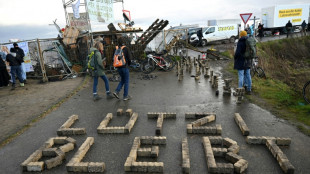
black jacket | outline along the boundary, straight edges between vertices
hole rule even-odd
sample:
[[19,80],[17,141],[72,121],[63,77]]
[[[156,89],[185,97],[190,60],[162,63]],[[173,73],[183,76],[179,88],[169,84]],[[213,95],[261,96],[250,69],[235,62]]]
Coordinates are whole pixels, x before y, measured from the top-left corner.
[[237,48],[234,56],[234,69],[241,70],[249,69],[251,66],[251,62],[252,64],[251,60],[248,60],[244,58],[244,54],[246,50],[246,41],[247,37],[244,37],[240,38],[237,44]]
[[8,63],[9,61],[9,65],[12,66],[20,66],[21,65],[21,61],[19,60],[17,56],[18,56],[17,53],[14,57],[14,55],[11,54],[13,53],[9,53],[8,55],[7,53],[6,60]]
[[23,49],[19,48],[20,47],[15,47],[16,52],[19,56],[20,55],[22,62],[24,62],[23,58],[24,58],[25,55]]

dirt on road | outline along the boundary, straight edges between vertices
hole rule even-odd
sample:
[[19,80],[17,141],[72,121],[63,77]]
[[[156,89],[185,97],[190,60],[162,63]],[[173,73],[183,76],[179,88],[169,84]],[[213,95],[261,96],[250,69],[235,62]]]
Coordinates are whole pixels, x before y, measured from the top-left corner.
[[85,77],[76,77],[78,78],[69,79],[62,81],[50,82],[46,83],[42,83],[38,80],[29,79],[25,85],[25,87],[17,87],[15,90],[11,90],[11,86],[0,88],[0,128],[1,132],[0,137],[0,147],[4,145],[11,138],[19,134],[25,130],[35,121],[42,117],[56,106],[63,102],[77,91],[82,85],[85,80]]

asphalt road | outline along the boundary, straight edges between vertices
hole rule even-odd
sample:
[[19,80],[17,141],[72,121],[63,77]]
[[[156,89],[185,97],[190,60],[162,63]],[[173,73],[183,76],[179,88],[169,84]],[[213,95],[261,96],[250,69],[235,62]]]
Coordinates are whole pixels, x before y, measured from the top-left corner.
[[[202,135],[186,134],[186,125],[194,120],[185,120],[185,112],[216,112],[216,121],[208,125],[221,124],[223,130],[222,137],[228,137],[236,141],[240,147],[240,155],[250,163],[246,173],[255,174],[269,173],[278,174],[283,173],[279,165],[265,145],[252,145],[246,144],[245,139],[234,120],[234,113],[240,113],[249,128],[251,136],[264,136],[287,137],[292,138],[291,146],[281,148],[295,168],[295,173],[309,173],[310,138],[299,132],[296,128],[285,121],[276,117],[269,112],[245,100],[241,105],[237,105],[235,96],[225,97],[222,94],[223,79],[220,79],[220,96],[215,96],[215,90],[211,86],[209,80],[202,77],[198,82],[188,72],[184,73],[184,80],[179,83],[175,71],[171,72],[155,72],[158,77],[152,80],[142,80],[138,79],[139,74],[131,73],[130,82],[130,94],[134,98],[128,101],[113,99],[108,100],[104,98],[96,102],[92,101],[92,82],[56,110],[51,113],[28,130],[0,150],[0,174],[7,174],[21,173],[20,164],[49,139],[57,136],[56,131],[71,115],[77,114],[79,119],[72,127],[85,127],[88,135],[72,136],[77,142],[77,147],[66,155],[66,161],[60,166],[41,173],[54,174],[67,173],[65,166],[87,137],[95,137],[95,142],[82,161],[89,162],[106,162],[106,174],[115,174],[124,173],[124,163],[130,151],[135,136],[155,136],[156,120],[147,118],[147,112],[177,112],[177,118],[164,120],[162,136],[167,136],[167,145],[160,147],[159,157],[154,161],[164,162],[164,173],[182,173],[181,139],[188,137],[191,165],[191,174],[207,173],[206,161],[202,144]],[[114,117],[108,126],[124,126],[129,119],[125,116],[116,116],[117,108],[131,108],[140,115],[130,134],[126,135],[99,135],[96,129],[108,113],[113,113]],[[99,95],[104,96],[104,84],[100,80],[99,87]],[[111,90],[115,89],[118,83],[110,82]],[[223,161],[221,158],[216,161]],[[220,68],[212,67],[219,70]]]

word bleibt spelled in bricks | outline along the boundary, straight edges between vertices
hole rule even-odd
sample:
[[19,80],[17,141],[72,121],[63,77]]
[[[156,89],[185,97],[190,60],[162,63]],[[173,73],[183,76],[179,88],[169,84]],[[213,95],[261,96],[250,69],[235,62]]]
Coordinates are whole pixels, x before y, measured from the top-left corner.
[[124,165],[124,168],[125,172],[140,172],[157,173],[161,173],[163,172],[164,164],[163,162],[137,162],[137,157],[141,155],[146,156],[145,152],[141,154],[141,151],[148,151],[151,149],[142,148],[139,146],[144,145],[157,145],[157,146],[152,146],[151,151],[151,157],[157,157],[159,152],[158,148],[158,145],[164,145],[166,144],[166,137],[162,137],[154,136],[156,137],[150,136],[144,136],[140,137],[135,137],[131,150],[128,156]]
[[239,127],[243,135],[247,136],[248,134],[249,136],[250,131],[246,124],[242,118],[239,113],[235,113],[235,115],[234,119],[237,124]]
[[[133,127],[135,123],[138,118],[138,113],[135,113],[131,110],[133,109],[127,109],[126,112],[126,116],[129,116],[130,118],[128,122],[125,126],[121,127],[109,127],[107,126],[110,121],[113,117],[113,115],[112,113],[108,113],[106,117],[104,119],[100,124],[98,128],[97,127],[97,132],[101,134],[110,134],[108,133],[115,134],[126,134],[130,133],[130,132]],[[117,115],[119,116],[123,115],[123,111],[122,109],[118,109],[117,111]]]
[[[57,166],[62,164],[62,163],[65,158],[65,153],[66,153],[74,149],[76,142],[77,141],[72,138],[68,137],[54,137],[56,138],[51,138],[47,141],[45,142],[43,146],[42,146],[32,154],[21,164],[22,170],[22,171],[27,172],[25,171],[32,172],[40,172],[44,170],[44,168],[50,169]],[[43,157],[53,157],[53,158],[43,161],[38,161]],[[61,146],[57,148],[53,148],[54,145],[61,145]]]
[[[222,131],[222,129],[221,125],[209,126],[202,126],[204,125],[211,122],[215,121],[216,117],[215,115],[210,115],[199,119],[189,124],[187,124],[187,133],[192,134],[206,134],[221,135]],[[195,117],[200,114],[192,114],[192,117]],[[202,113],[201,115],[203,115]]]
[[161,135],[162,131],[163,123],[164,119],[173,118],[171,119],[176,119],[176,113],[166,113],[152,112],[148,112],[148,118],[157,118],[157,124],[155,133],[158,135]]
[[75,121],[79,119],[78,116],[79,115],[73,115],[71,116],[70,116],[66,122],[57,130],[57,135],[60,136],[78,135],[82,135],[86,134],[86,129],[84,128],[70,128],[75,122]]
[[[209,137],[203,137],[203,145],[204,147],[207,164],[209,174],[210,173],[233,173],[234,171],[237,173],[242,173],[246,170],[248,166],[248,162],[238,155],[240,148],[237,143],[237,142],[229,138],[223,138],[219,136],[211,136]],[[215,161],[215,157],[222,157],[231,163],[218,163]],[[227,147],[228,148],[213,148],[212,145],[219,145]]]
[[272,154],[277,160],[280,166],[285,173],[289,174],[293,174],[295,170],[294,166],[291,164],[287,157],[278,146],[289,146],[291,142],[291,139],[289,138],[272,137],[264,136],[257,137],[253,136],[247,136],[246,141],[249,144],[255,144],[262,145],[266,145],[269,150]]

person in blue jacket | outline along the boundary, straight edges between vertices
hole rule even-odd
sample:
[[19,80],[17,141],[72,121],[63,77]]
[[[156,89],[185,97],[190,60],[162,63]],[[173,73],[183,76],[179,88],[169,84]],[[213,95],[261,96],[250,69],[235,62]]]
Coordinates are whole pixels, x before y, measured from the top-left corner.
[[[238,88],[242,88],[244,85],[246,86],[247,86],[246,93],[250,95],[251,93],[251,83],[252,83],[251,79],[250,70],[251,64],[251,60],[247,60],[244,58],[244,54],[246,50],[246,46],[247,32],[245,31],[241,31],[239,35],[240,37],[240,38],[237,44],[237,48],[234,57],[234,69],[238,70]],[[245,82],[248,83],[245,85]]]

